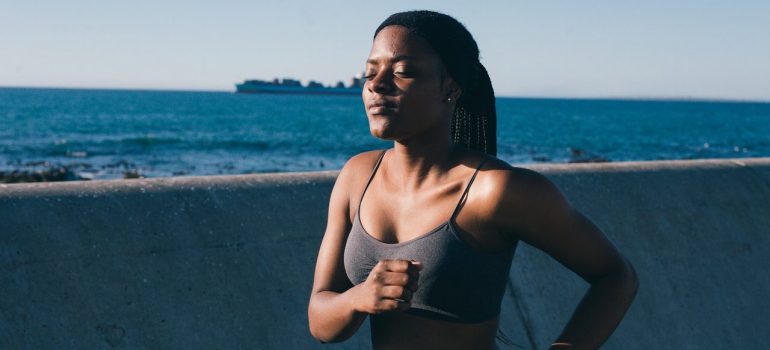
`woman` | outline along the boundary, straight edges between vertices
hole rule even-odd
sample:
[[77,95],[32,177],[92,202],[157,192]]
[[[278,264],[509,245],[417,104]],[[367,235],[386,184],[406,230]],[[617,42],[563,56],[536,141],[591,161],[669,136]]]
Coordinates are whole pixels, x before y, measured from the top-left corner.
[[340,171],[331,195],[327,228],[320,247],[308,310],[310,333],[321,342],[339,342],[351,337],[369,315],[374,349],[493,349],[499,320],[500,307],[516,242],[523,241],[544,251],[592,284],[563,331],[552,344],[551,349],[596,349],[609,337],[624,315],[637,291],[637,280],[633,268],[590,220],[574,209],[555,185],[536,171],[514,167],[496,157],[494,93],[488,76],[480,61],[476,43],[464,26],[449,16],[429,11],[411,11],[393,14],[377,28],[366,66],[366,81],[362,94],[372,136],[395,142],[392,149],[364,152],[351,158]]

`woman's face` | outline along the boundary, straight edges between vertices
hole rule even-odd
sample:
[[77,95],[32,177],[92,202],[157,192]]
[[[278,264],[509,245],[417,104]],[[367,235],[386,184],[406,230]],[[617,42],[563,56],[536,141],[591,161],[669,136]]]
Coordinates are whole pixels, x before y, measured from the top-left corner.
[[408,32],[404,26],[391,25],[380,30],[375,38],[366,64],[365,75],[367,80],[362,91],[363,100],[373,136],[383,139],[398,140],[413,136],[448,123],[454,107],[454,102],[446,102],[447,96],[456,100],[456,94],[451,91],[454,86],[449,76],[445,76],[443,86],[441,82],[441,73],[443,69],[443,63],[424,38]]

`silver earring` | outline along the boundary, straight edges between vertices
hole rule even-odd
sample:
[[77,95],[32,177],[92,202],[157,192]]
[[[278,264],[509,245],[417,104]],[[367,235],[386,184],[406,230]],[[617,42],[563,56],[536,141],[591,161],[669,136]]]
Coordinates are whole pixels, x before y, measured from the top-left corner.
[[451,102],[452,100],[451,96],[450,98],[449,96],[447,99],[447,102]]

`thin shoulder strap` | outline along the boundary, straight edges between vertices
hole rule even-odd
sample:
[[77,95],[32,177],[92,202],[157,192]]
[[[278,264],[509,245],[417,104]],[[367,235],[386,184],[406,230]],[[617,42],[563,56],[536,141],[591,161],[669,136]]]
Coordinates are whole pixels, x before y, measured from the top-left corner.
[[478,172],[486,160],[488,158],[485,156],[480,162],[471,178],[465,188],[454,210],[450,219],[450,220],[454,220],[454,219],[463,200],[466,196],[468,192],[470,187],[474,180]]
[[387,150],[388,149],[384,149],[380,154],[378,159],[373,168],[366,185],[359,199],[358,207],[360,208],[360,205],[362,201],[364,194],[368,188],[368,187],[374,176],[374,175],[378,168]]

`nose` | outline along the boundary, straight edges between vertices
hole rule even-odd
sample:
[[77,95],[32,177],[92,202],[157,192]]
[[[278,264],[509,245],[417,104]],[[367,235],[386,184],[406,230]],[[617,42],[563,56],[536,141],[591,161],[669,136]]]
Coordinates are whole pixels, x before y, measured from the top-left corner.
[[393,81],[390,75],[387,70],[383,70],[374,75],[371,79],[367,80],[366,84],[367,88],[370,92],[374,92],[383,94],[391,92],[393,89]]

